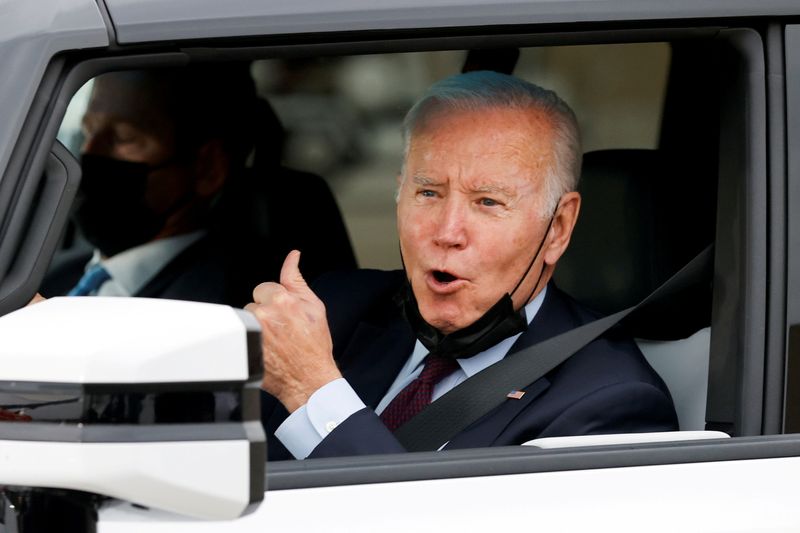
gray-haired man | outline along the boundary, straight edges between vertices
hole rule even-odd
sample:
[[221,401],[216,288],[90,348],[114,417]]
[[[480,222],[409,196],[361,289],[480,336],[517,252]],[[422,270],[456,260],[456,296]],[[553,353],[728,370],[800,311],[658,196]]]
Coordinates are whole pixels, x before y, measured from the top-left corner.
[[[552,92],[504,74],[471,71],[436,83],[408,113],[405,125],[406,147],[397,200],[398,231],[405,270],[398,272],[361,271],[329,280],[310,290],[299,273],[297,251],[287,256],[279,283],[259,284],[248,307],[262,324],[265,377],[264,425],[286,448],[271,444],[270,459],[403,452],[392,432],[451,388],[515,351],[593,320],[594,316],[549,282],[556,264],[568,246],[582,200],[575,190],[580,172],[581,151],[576,121],[571,109]],[[677,421],[669,392],[630,339],[601,337],[448,442],[447,449],[522,443],[534,437],[675,430]]]

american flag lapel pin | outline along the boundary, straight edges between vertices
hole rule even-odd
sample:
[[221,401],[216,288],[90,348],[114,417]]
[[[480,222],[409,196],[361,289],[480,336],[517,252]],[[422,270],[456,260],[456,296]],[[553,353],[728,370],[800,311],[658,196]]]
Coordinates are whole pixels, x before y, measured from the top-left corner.
[[522,398],[525,394],[525,391],[513,390],[507,394],[507,398],[512,399],[518,400]]

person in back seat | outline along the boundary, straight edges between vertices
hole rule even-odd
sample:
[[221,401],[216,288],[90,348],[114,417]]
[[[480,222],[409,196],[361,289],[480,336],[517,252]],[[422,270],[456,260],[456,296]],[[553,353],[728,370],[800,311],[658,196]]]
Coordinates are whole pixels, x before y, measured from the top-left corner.
[[[582,154],[574,112],[554,93],[508,75],[483,71],[457,75],[435,84],[410,110],[405,121],[406,148],[397,197],[397,219],[404,270],[395,272],[362,271],[320,279],[312,292],[298,269],[300,254],[292,251],[284,262],[279,283],[263,283],[254,289],[254,301],[246,306],[261,323],[264,366],[262,421],[271,440],[269,459],[342,456],[406,451],[393,434],[427,405],[472,376],[521,349],[594,320],[596,316],[561,291],[550,280],[557,262],[568,246],[582,200],[576,190]],[[446,449],[519,444],[537,437],[677,430],[677,419],[669,392],[631,339],[613,331],[593,341],[539,380],[518,391],[511,391],[505,402],[446,443]],[[591,276],[591,265],[585,265],[585,275]]]
[[[245,164],[259,140],[259,128],[270,128],[266,138],[274,138],[278,118],[261,112],[269,105],[257,98],[247,65],[217,65],[107,73],[96,78],[82,124],[84,142],[81,151],[82,178],[73,217],[79,230],[94,249],[93,255],[70,258],[47,276],[41,291],[46,295],[144,296],[212,302],[240,306],[249,301],[252,285],[262,278],[276,278],[282,257],[293,247],[301,246],[314,256],[314,246],[323,246],[326,253],[310,268],[312,277],[329,268],[347,268],[355,265],[349,242],[328,186],[317,176],[295,173],[288,182],[286,170],[275,164],[269,168],[275,176],[257,176]],[[288,214],[283,207],[286,197],[302,192],[324,207],[324,219],[314,228],[302,220],[310,216],[300,211]],[[254,227],[263,219],[269,219],[269,231]],[[327,252],[331,245],[341,252],[336,257]],[[255,211],[260,220],[246,219]]]

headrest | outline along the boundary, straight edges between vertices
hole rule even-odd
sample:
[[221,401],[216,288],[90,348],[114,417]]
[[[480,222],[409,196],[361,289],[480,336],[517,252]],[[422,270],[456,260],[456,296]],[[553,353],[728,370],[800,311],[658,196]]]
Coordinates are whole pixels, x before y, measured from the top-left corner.
[[[680,171],[659,150],[618,149],[590,152],[584,155],[583,170],[579,190],[582,200],[579,218],[568,249],[557,265],[554,278],[559,287],[587,306],[603,314],[608,314],[636,304],[677,271],[714,238],[714,198],[705,198],[712,187],[692,188],[693,177],[688,176],[686,170]],[[698,325],[693,318],[690,325],[674,325],[675,333],[663,332],[647,338],[679,336]],[[706,295],[699,295],[701,310],[707,305],[702,299]]]

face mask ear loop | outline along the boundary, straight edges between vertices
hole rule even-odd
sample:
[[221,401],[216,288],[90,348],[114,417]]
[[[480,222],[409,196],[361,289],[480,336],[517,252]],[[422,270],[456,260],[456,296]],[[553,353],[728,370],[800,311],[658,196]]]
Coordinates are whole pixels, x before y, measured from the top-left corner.
[[[535,254],[521,278],[514,288],[509,294],[511,297],[516,292],[523,282],[539,255],[548,235],[553,223],[555,215],[555,211],[549,222],[543,238],[540,243]],[[535,290],[539,283],[543,274],[544,266],[543,266],[536,284],[533,290]],[[533,293],[528,298],[529,301]]]
[[411,283],[405,264],[402,250],[402,246],[398,240],[398,247],[401,264],[403,270],[405,274],[405,276],[409,284]]
[[545,265],[543,265],[539,275],[535,284],[529,295],[525,301],[524,300],[523,306],[527,304],[531,299],[536,291],[537,287],[538,287],[544,272]]

